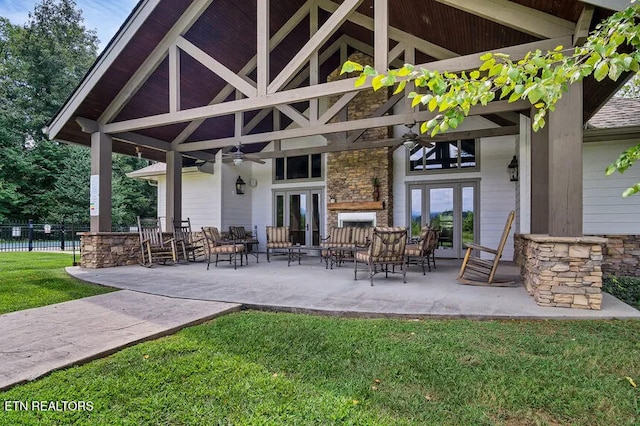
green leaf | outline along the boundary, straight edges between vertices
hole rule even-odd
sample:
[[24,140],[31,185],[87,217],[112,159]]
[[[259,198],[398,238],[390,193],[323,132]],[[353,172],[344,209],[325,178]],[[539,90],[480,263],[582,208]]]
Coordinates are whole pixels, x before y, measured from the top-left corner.
[[429,101],[428,106],[429,111],[433,112],[437,107],[438,106],[438,102],[436,97],[434,97]]
[[603,61],[601,61],[596,67],[594,73],[594,77],[598,82],[603,80],[608,74],[609,70],[609,66],[607,62]]
[[638,193],[640,192],[640,183],[637,184],[627,189],[623,192],[622,197],[625,198]]
[[378,90],[384,86],[383,81],[383,80],[385,77],[385,75],[383,74],[378,74],[380,75],[376,75],[372,80],[372,85],[373,89],[377,91]]
[[364,68],[363,72],[366,76],[371,77],[377,76],[379,74],[376,69],[368,65],[367,64]]
[[406,86],[407,82],[408,81],[404,80],[402,82],[401,80],[397,87],[393,93],[394,95],[399,93],[403,92]]
[[363,69],[362,65],[358,63],[351,61],[346,61],[343,65],[340,74],[349,73],[356,71],[362,71]]
[[493,54],[490,52],[488,53],[483,54],[485,55],[480,56],[480,60],[483,61],[487,61],[493,58]]
[[359,87],[363,85],[366,81],[367,77],[365,74],[361,74],[356,80],[354,84],[355,87]]
[[480,78],[480,72],[478,70],[474,70],[469,74],[471,78],[472,79],[476,80]]

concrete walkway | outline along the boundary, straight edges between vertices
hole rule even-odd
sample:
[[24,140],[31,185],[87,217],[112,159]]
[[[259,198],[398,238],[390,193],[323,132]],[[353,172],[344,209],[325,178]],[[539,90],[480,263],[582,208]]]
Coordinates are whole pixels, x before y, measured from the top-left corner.
[[0,315],[0,328],[2,335],[0,350],[0,390],[34,379],[58,369],[79,364],[108,355],[133,344],[171,334],[182,328],[200,323],[231,311],[239,310],[240,305],[208,301],[175,299],[130,291],[119,291],[52,305]]
[[[249,264],[235,270],[226,263],[207,271],[204,262],[145,268],[138,266],[98,269],[67,268],[68,272],[79,279],[108,286],[171,297],[236,303],[251,308],[296,312],[314,312],[341,315],[500,319],[585,319],[640,318],[640,312],[605,293],[601,311],[542,307],[538,306],[521,285],[514,288],[493,288],[462,285],[455,280],[461,262],[438,259],[437,269],[424,275],[418,267],[411,267],[407,275],[407,283],[403,284],[400,276],[390,276],[387,280],[382,273],[374,278],[375,287],[371,287],[366,272],[359,273],[359,279],[355,282],[352,263],[329,271],[316,257],[303,258],[300,266],[297,262],[288,267],[286,258],[279,257],[268,263],[262,257],[258,265],[252,257]],[[517,267],[507,264],[499,268],[499,275],[520,279]]]

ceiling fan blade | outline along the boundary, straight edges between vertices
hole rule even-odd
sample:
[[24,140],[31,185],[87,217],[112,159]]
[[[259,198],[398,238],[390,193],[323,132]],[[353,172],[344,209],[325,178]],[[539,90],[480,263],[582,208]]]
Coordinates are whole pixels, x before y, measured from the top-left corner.
[[253,162],[261,164],[265,164],[265,161],[255,156],[248,155],[244,155],[244,160]]

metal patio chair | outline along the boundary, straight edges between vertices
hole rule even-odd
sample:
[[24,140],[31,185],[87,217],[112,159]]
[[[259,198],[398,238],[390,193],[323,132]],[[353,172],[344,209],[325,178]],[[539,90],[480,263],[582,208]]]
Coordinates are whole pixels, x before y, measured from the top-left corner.
[[202,230],[205,241],[205,247],[207,262],[207,270],[209,270],[212,257],[215,255],[215,265],[217,268],[220,255],[229,255],[229,264],[233,263],[234,269],[237,269],[237,259],[240,258],[240,265],[244,265],[243,258],[243,254],[246,258],[246,253],[244,244],[234,242],[236,241],[223,240],[221,235],[216,227],[202,227]]
[[270,252],[272,253],[277,250],[285,249],[293,246],[288,226],[278,227],[271,226],[267,226],[266,229],[267,242],[266,243],[267,261],[270,262]]
[[414,244],[407,245],[405,252],[405,255],[407,259],[407,265],[421,265],[424,276],[426,273],[425,262],[430,273],[432,260],[435,269],[435,264],[434,253],[438,240],[438,232],[434,229],[426,226],[422,228],[418,241]]
[[[376,227],[373,231],[371,243],[366,251],[356,251],[354,258],[354,279],[357,280],[358,268],[358,263],[367,265],[371,284],[373,286],[373,277],[378,273],[384,272],[386,278],[391,273],[402,274],[404,283],[406,283],[406,263],[405,252],[407,240],[407,229],[403,227]],[[394,268],[399,265],[399,272]]]

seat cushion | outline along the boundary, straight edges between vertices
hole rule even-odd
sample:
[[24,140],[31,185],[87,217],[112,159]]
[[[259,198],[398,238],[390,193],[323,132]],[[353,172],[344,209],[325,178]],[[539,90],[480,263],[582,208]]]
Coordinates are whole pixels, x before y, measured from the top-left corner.
[[352,235],[352,241],[355,245],[362,246],[368,244],[371,240],[373,229],[372,227],[354,227]]
[[223,245],[217,246],[211,248],[211,252],[214,253],[218,254],[223,253],[236,253],[244,251],[244,245],[242,244],[231,244],[227,245]]
[[268,248],[285,248],[292,247],[293,244],[290,242],[270,242],[266,244],[267,249]]
[[407,245],[405,249],[405,255],[408,256],[423,256],[422,245]]

